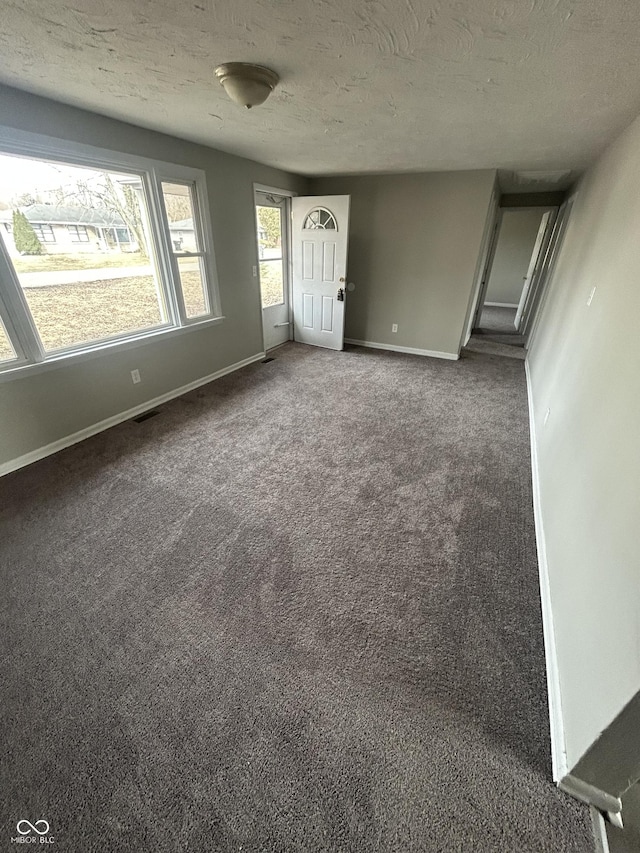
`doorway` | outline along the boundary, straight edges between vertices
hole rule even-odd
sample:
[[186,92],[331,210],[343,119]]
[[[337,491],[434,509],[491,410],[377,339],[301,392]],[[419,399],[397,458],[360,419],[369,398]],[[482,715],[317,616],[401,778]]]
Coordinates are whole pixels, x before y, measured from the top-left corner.
[[258,260],[257,271],[260,287],[264,347],[266,351],[284,343],[292,338],[291,298],[290,293],[290,234],[289,230],[291,197],[288,193],[264,188],[255,188],[255,202],[256,234]]
[[552,236],[558,212],[557,207],[541,207],[504,207],[499,210],[496,231],[496,236],[487,259],[473,325],[473,343],[494,349],[498,346],[516,347],[522,350],[518,357],[524,358],[528,332],[537,300],[537,294],[542,278],[541,273]]
[[264,348],[265,352],[290,340],[342,351],[344,344],[344,324],[346,293],[346,273],[349,231],[350,196],[298,196],[293,192],[254,185],[256,240],[258,263],[254,268],[254,275],[259,276]]

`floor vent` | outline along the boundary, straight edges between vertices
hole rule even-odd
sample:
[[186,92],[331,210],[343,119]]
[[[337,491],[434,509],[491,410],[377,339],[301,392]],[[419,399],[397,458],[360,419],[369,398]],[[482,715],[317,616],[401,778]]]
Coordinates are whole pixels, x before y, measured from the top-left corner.
[[158,410],[152,410],[147,412],[146,412],[135,418],[132,420],[137,423],[141,423],[159,414]]
[[275,360],[274,357],[268,357],[261,361],[262,364],[265,364],[271,362]]

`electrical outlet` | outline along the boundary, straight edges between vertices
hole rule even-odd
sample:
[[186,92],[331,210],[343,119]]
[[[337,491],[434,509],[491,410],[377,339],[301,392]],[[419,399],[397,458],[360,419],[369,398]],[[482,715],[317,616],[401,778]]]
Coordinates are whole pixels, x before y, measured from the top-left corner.
[[392,324],[392,333],[397,333],[398,331],[398,324],[394,324],[396,323]]
[[258,274],[257,267],[255,264],[252,268],[253,277],[256,278]]
[[141,382],[141,378],[139,369],[135,369],[131,371],[131,376],[133,384],[137,384]]
[[550,408],[548,408],[545,413],[543,424],[544,425],[546,425],[549,419],[550,415]]
[[591,291],[586,304],[589,308],[592,302],[596,291],[596,287],[594,286]]

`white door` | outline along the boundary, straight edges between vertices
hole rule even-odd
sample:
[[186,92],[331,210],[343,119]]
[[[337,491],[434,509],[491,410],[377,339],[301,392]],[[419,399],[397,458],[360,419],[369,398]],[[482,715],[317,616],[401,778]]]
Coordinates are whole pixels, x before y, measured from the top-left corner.
[[291,338],[291,323],[289,294],[288,231],[288,197],[260,191],[255,192],[258,255],[259,261],[258,267],[262,305],[263,334],[265,350],[278,346]]
[[332,196],[296,197],[292,201],[293,318],[294,322],[294,339],[300,342],[342,351],[344,344],[344,323],[350,196]]
[[546,296],[547,285],[553,272],[559,251],[561,247],[575,195],[564,202],[558,211],[547,251],[538,280],[522,323],[522,333],[526,334],[528,339],[524,346],[529,348],[535,336]]
[[543,214],[526,275],[514,322],[515,327],[519,331],[522,323],[523,315],[526,306],[533,281],[538,271],[539,265],[543,259],[551,229],[551,219],[555,210],[544,212]]

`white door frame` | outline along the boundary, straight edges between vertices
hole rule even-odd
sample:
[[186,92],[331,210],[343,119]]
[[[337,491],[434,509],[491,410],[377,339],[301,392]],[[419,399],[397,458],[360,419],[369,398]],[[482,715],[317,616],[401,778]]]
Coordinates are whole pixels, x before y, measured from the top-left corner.
[[525,348],[530,349],[537,331],[548,293],[548,285],[553,275],[558,256],[562,246],[572,207],[577,196],[576,191],[559,206],[553,230],[542,266],[535,292],[532,298],[532,305],[525,329]]
[[475,276],[475,283],[470,300],[459,350],[468,343],[476,323],[476,316],[478,312],[478,306],[486,290],[485,286],[493,259],[494,250],[499,222],[499,188],[496,180],[493,188],[486,220]]
[[553,208],[557,211],[557,206],[549,205],[512,205],[502,207],[498,206],[495,222],[495,229],[487,256],[487,259],[481,279],[482,283],[478,293],[478,297],[472,314],[473,320],[471,327],[471,331],[477,328],[485,301],[498,243],[503,216],[504,212],[508,211],[531,210],[540,210],[540,218],[548,210]]
[[558,213],[558,206],[553,206],[544,212],[541,220],[518,304],[514,323],[517,333],[525,336],[531,313],[533,302],[537,292],[548,248],[553,234]]
[[257,235],[258,231],[257,210],[257,193],[264,193],[277,195],[288,198],[287,212],[284,218],[284,237],[286,248],[285,254],[287,267],[286,283],[288,303],[289,340],[293,340],[293,314],[292,291],[292,278],[293,268],[292,264],[291,241],[292,234],[291,227],[291,206],[290,199],[299,195],[297,191],[290,190],[253,182],[253,206],[254,226],[255,262],[256,276],[258,280],[258,302],[262,332],[263,350],[266,354],[262,301],[262,294],[259,273],[259,257]]
[[482,274],[481,285],[474,311],[470,330],[471,332],[478,327],[484,305],[495,258],[499,236],[502,224],[503,214],[504,209],[498,206],[496,213],[494,228],[491,235],[491,239],[489,244],[485,266]]

